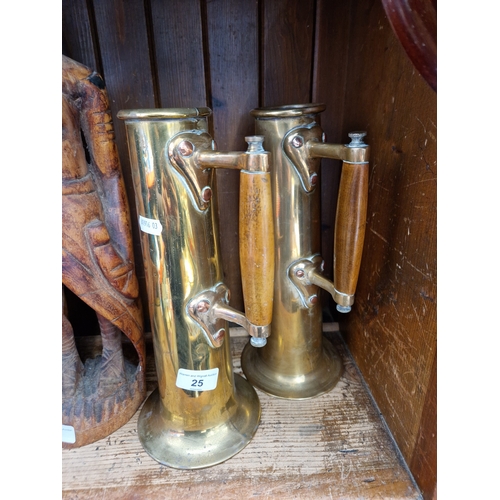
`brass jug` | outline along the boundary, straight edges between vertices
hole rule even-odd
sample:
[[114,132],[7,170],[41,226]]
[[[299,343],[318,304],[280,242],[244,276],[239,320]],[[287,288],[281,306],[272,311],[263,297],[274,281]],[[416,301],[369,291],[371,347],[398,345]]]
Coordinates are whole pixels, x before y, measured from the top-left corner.
[[[325,143],[324,133],[319,123],[319,115],[326,107],[322,104],[302,104],[254,109],[256,133],[264,137],[264,146],[272,153],[272,189],[275,226],[275,279],[272,334],[266,346],[259,350],[248,344],[242,353],[242,369],[247,379],[256,387],[273,396],[290,399],[302,399],[314,397],[329,391],[336,385],[343,371],[340,357],[330,342],[322,336],[322,314],[319,297],[320,289],[328,291],[332,296],[340,312],[349,312],[354,300],[363,246],[367,208],[369,147],[363,142],[364,132],[349,133],[352,141],[349,145]],[[334,255],[334,283],[322,276],[323,260],[320,254],[320,196],[319,179],[321,158],[343,159],[335,228]]]
[[[208,128],[209,108],[181,108],[177,109],[121,110],[117,116],[125,121],[141,237],[158,386],[145,402],[138,419],[139,438],[146,452],[158,462],[174,468],[196,469],[220,463],[238,453],[252,438],[259,424],[261,408],[255,389],[242,377],[232,372],[228,320],[242,325],[249,331],[255,346],[264,345],[269,334],[272,310],[273,266],[274,243],[268,154],[262,147],[262,137],[247,137],[249,145],[247,152],[217,152]],[[229,290],[222,280],[216,188],[214,168],[240,169],[240,253],[246,316],[229,306]]]

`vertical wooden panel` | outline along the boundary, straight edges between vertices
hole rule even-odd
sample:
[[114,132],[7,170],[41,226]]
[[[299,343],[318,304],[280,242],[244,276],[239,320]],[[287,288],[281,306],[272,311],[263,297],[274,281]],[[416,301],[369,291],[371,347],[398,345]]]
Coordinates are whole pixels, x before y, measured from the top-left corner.
[[92,13],[88,11],[86,0],[62,0],[62,24],[63,46],[63,53],[72,59],[98,72],[102,73],[98,52],[99,48],[95,46],[92,31],[93,22]]
[[151,19],[154,37],[154,54],[158,77],[159,101],[161,107],[168,108],[207,106],[207,101],[203,52],[203,39],[200,1],[171,0],[167,2],[160,0],[151,0]]
[[424,404],[424,409],[421,420],[417,440],[409,466],[412,473],[419,486],[422,491],[425,500],[435,499],[437,483],[437,444],[436,440],[437,432],[437,356],[431,371],[431,378],[428,385],[426,398]]
[[262,25],[262,47],[261,51],[262,63],[261,87],[262,85],[261,105],[266,106],[306,103],[311,101],[311,91],[315,3],[314,0],[263,0],[261,21]]
[[[258,105],[258,75],[257,2],[236,2],[232,0],[208,0],[206,6],[206,19],[210,66],[211,93],[210,98],[213,114],[214,137],[220,150],[246,150],[245,135],[254,135],[254,122],[249,112]],[[238,248],[239,171],[218,170],[217,174],[219,213],[219,223],[224,280],[231,290],[231,305],[236,308],[242,310],[243,306]]]
[[372,149],[367,229],[363,258],[355,305],[342,324],[350,348],[407,462],[411,460],[421,427],[427,389],[432,376],[436,349],[436,141],[436,95],[414,68],[401,47],[388,22],[380,1],[360,0],[353,3],[345,109],[344,130],[366,128]]
[[147,303],[147,296],[137,220],[137,216],[124,123],[115,116],[120,109],[151,108],[156,107],[152,69],[151,70],[149,43],[145,10],[142,2],[115,0],[99,0],[94,2],[95,14],[103,68],[103,76],[108,91],[119,153],[129,201],[134,242],[135,261],[143,302],[144,315],[146,319],[145,328],[149,328],[149,319]]
[[[312,101],[325,103],[326,108],[321,117],[321,124],[326,136],[327,142],[334,143],[346,143],[348,138],[342,135],[342,125],[344,113],[344,99],[348,54],[348,40],[350,21],[350,2],[332,2],[328,0],[317,0],[316,17]],[[321,226],[322,254],[325,264],[324,273],[328,278],[333,279],[333,241],[337,200],[341,169],[341,162],[336,160],[321,159]],[[327,293],[321,293],[323,307],[334,312],[334,304],[331,295]]]

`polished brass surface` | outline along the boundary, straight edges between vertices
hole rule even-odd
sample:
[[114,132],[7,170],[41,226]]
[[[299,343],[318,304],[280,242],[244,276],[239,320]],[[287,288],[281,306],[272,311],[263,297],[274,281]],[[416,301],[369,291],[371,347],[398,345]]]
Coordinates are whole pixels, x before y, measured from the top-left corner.
[[195,108],[170,108],[166,109],[158,108],[132,109],[119,111],[119,115],[118,118],[126,120],[134,120],[139,119],[154,120],[177,119],[187,118],[189,119],[199,117],[209,117],[211,114],[211,109],[207,107],[199,107]]
[[358,140],[355,146],[325,144],[323,132],[319,123],[319,114],[326,108],[322,103],[256,109],[252,111],[255,121],[256,133],[263,135],[265,148],[272,153],[271,168],[276,251],[275,266],[275,285],[273,316],[271,327],[272,333],[266,346],[261,349],[255,349],[248,343],[242,355],[242,368],[248,380],[255,386],[267,393],[281,398],[300,399],[315,397],[332,389],[339,380],[343,369],[337,353],[322,336],[322,314],[319,295],[321,289],[327,290],[339,305],[348,309],[355,298],[336,290],[334,284],[322,275],[323,260],[320,254],[320,192],[318,181],[320,170],[320,158],[325,157],[337,158],[352,162],[364,161],[368,154],[366,146]]
[[[245,346],[242,356],[242,368],[244,366],[244,374],[253,385],[268,394],[278,398],[300,400],[316,397],[329,391],[335,387],[343,372],[343,367],[341,359],[335,347],[326,339],[319,338],[319,344],[317,336],[312,341],[311,345],[296,345],[295,349],[306,357],[314,353],[315,359],[310,358],[308,366],[300,363],[295,371],[283,369],[283,363],[278,363],[278,356],[284,352],[274,349],[268,340],[268,345],[258,350],[249,343]],[[275,351],[276,356],[263,357],[261,351],[266,349]],[[281,336],[282,348],[295,348]],[[275,331],[270,339],[275,338]]]
[[270,107],[257,108],[251,111],[252,116],[258,119],[282,118],[301,117],[308,115],[312,117],[324,111],[326,108],[325,104],[321,103],[311,103],[309,104],[294,104],[282,106],[268,106]]
[[[351,143],[346,145],[342,144],[331,144],[312,141],[307,144],[309,154],[313,158],[324,158],[339,159],[349,163],[368,163],[370,147],[361,142],[357,142],[355,139],[351,139]],[[349,134],[354,136],[354,133]],[[364,134],[363,132],[357,134]]]
[[[146,451],[158,462],[176,468],[202,468],[224,461],[239,451],[250,441],[258,426],[261,412],[259,400],[254,390],[246,380],[234,375],[231,360],[227,318],[245,323],[246,318],[229,306],[229,292],[222,279],[218,236],[215,175],[212,168],[200,168],[194,163],[202,150],[211,156],[214,142],[208,133],[209,108],[188,108],[168,110],[136,110],[120,111],[118,117],[125,120],[137,209],[141,231],[141,240],[152,327],[154,352],[159,388],[149,397],[140,413],[138,427],[139,438]],[[203,384],[210,376],[211,386],[206,390]]]
[[318,292],[317,287],[321,288],[329,292],[337,304],[344,306],[351,306],[354,302],[354,296],[340,292],[336,289],[333,283],[322,275],[324,264],[321,256],[317,255],[309,259],[300,259],[296,261],[289,267],[288,276],[297,289],[306,307],[311,307],[313,297],[317,297]]
[[[147,453],[161,463],[174,468],[185,469],[196,469],[208,467],[222,462],[235,455],[249,443],[255,433],[260,417],[260,404],[257,394],[250,384],[241,376],[234,374],[234,397],[228,399],[228,404],[219,408],[221,413],[218,419],[213,424],[208,424],[204,431],[181,429],[177,421],[177,416],[173,414],[162,404],[159,389],[155,390],[145,402],[138,421],[138,434]],[[211,405],[213,400],[208,396],[202,401],[197,399],[196,404],[201,408],[203,404]]]

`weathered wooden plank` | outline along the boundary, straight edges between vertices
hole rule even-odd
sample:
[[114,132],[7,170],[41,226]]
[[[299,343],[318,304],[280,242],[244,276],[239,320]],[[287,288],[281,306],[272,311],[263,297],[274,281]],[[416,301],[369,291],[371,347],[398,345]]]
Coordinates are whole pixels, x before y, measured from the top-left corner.
[[[257,2],[236,2],[232,0],[213,0],[206,3],[206,19],[211,93],[209,101],[213,111],[213,135],[220,151],[240,150],[244,152],[247,148],[245,136],[254,134],[253,120],[249,112],[258,105],[258,29]],[[238,247],[238,238],[239,172],[221,169],[217,171],[217,183],[219,211],[219,228],[221,247],[222,266],[224,274],[224,280],[231,290],[231,305],[243,311],[243,304]]]
[[371,147],[370,184],[365,248],[354,307],[349,315],[340,319],[350,348],[406,460],[410,462],[420,429],[428,385],[431,378],[436,351],[436,304],[437,282],[436,243],[436,192],[437,182],[436,147],[436,95],[413,67],[388,23],[381,3],[366,0],[353,3],[345,109],[344,128],[351,129],[366,127]]
[[154,39],[154,55],[158,78],[159,102],[160,106],[164,108],[194,107],[207,106],[203,44],[202,21],[200,2],[196,1],[173,0],[166,2],[160,0],[151,0],[151,20]]
[[100,59],[98,52],[99,48],[95,46],[94,40],[92,34],[92,12],[88,10],[88,2],[85,0],[62,0],[62,26],[63,48],[63,54],[82,64],[101,73]]
[[94,3],[97,30],[103,65],[103,77],[108,91],[116,138],[129,204],[131,216],[136,272],[139,281],[144,313],[146,322],[145,326],[148,330],[149,320],[146,289],[135,201],[124,123],[116,118],[117,112],[122,109],[153,108],[157,105],[154,89],[154,79],[149,56],[150,50],[148,37],[146,13],[142,2],[111,0],[99,0]]
[[[344,113],[344,97],[346,82],[348,53],[347,44],[350,22],[350,2],[333,2],[326,0],[317,0],[312,97],[312,101],[325,103],[326,109],[321,115],[321,125],[326,135],[327,142],[334,143],[346,143],[348,138],[343,135],[342,125]],[[321,234],[322,254],[324,261],[324,275],[333,280],[333,246],[336,209],[341,169],[341,162],[337,160],[321,159]],[[334,310],[334,304],[330,294],[321,293],[323,307]]]
[[269,0],[262,2],[262,15],[261,20],[262,42],[261,105],[266,106],[306,103],[311,101],[311,91],[313,59],[314,13],[315,4],[314,0]]
[[[359,499],[380,498],[421,498],[419,493],[386,428],[338,332],[327,334],[339,350],[347,368],[338,385],[329,393],[310,400],[294,401],[274,398],[258,391],[262,407],[262,419],[260,427],[250,444],[237,455],[224,463],[210,468],[194,471],[173,469],[160,465],[144,452],[137,437],[137,414],[124,426],[107,438],[76,450],[63,450],[63,499],[95,499],[104,497],[110,499],[169,498],[174,496],[179,499],[204,498],[295,498],[308,499],[331,498]],[[235,373],[241,373],[239,360],[241,351],[249,337],[240,330],[231,330]]]

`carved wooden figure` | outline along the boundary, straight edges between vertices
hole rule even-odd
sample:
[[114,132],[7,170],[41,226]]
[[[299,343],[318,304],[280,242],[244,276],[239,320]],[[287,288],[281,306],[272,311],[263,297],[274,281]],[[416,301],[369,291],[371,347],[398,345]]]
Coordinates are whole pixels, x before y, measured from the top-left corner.
[[[129,420],[145,398],[145,350],[142,311],[139,298],[139,289],[134,264],[129,210],[114,133],[108,98],[103,81],[99,74],[63,55],[62,60],[62,273],[63,295],[62,330],[62,429],[68,431],[69,438],[63,437],[63,448],[72,448],[91,443],[110,434]],[[102,340],[102,354],[93,359],[82,360],[77,350],[72,326],[66,313],[64,286],[96,312]],[[137,351],[137,364],[123,356],[122,333],[126,335]]]

